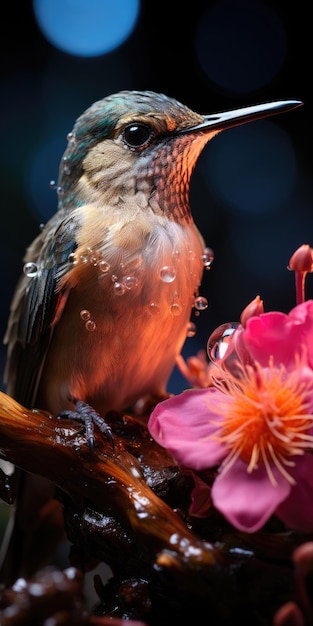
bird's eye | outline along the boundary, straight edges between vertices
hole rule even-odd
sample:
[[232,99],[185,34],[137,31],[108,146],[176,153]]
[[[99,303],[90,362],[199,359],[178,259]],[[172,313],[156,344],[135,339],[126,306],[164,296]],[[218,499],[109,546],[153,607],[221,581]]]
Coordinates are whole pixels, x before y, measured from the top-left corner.
[[141,148],[148,144],[153,134],[152,130],[149,126],[139,123],[134,123],[126,126],[123,131],[123,138],[126,144],[131,148]]

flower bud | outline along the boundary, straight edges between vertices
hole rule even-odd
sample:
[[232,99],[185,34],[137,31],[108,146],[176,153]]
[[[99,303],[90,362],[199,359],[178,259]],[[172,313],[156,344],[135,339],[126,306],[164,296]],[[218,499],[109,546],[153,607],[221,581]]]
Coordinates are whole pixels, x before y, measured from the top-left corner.
[[263,313],[264,313],[263,301],[261,300],[259,295],[258,295],[244,308],[241,314],[240,319],[241,324],[245,329],[247,321],[252,317],[257,316]]
[[313,272],[313,251],[311,247],[307,244],[303,244],[297,249],[291,257],[289,261],[288,269],[297,272]]

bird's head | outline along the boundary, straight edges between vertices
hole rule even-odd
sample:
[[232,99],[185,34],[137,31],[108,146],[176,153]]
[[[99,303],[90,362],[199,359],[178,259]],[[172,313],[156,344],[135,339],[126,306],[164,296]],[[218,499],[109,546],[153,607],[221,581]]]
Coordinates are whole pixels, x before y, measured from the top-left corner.
[[299,106],[302,102],[294,100],[272,102],[217,114],[203,115],[196,113],[173,98],[149,91],[122,91],[96,102],[78,118],[69,137],[68,145],[61,161],[59,179],[60,207],[67,208],[90,202],[111,207],[124,204],[131,195],[140,204],[156,213],[164,214],[177,221],[190,220],[189,199],[190,177],[200,154],[207,142],[219,132],[227,128]]

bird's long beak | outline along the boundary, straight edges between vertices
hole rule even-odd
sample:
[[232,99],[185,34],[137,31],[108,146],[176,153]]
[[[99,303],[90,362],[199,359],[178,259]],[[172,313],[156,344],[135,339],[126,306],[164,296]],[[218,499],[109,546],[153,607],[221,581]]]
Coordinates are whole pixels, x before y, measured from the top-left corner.
[[302,105],[304,102],[297,100],[287,100],[283,101],[275,101],[241,108],[224,112],[205,115],[203,122],[194,126],[180,130],[178,134],[182,134],[205,131],[206,132],[221,130],[243,124],[252,121],[283,112],[286,112]]

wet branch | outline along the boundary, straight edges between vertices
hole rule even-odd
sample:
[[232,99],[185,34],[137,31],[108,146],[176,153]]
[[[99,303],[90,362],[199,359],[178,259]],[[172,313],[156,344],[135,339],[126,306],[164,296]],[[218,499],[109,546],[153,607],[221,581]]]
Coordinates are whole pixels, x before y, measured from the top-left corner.
[[68,419],[59,419],[43,411],[27,409],[5,394],[0,392],[0,457],[13,463],[22,469],[42,476],[52,481],[73,499],[86,500],[90,506],[100,513],[107,510],[108,502],[112,503],[120,518],[126,521],[137,538],[143,538],[155,547],[155,562],[162,567],[197,569],[209,566],[216,566],[220,556],[212,545],[198,538],[186,525],[179,515],[159,497],[154,492],[147,484],[138,461],[126,448],[121,437],[115,436],[114,451],[109,440],[97,432],[95,449],[91,451],[86,439],[83,426]]

